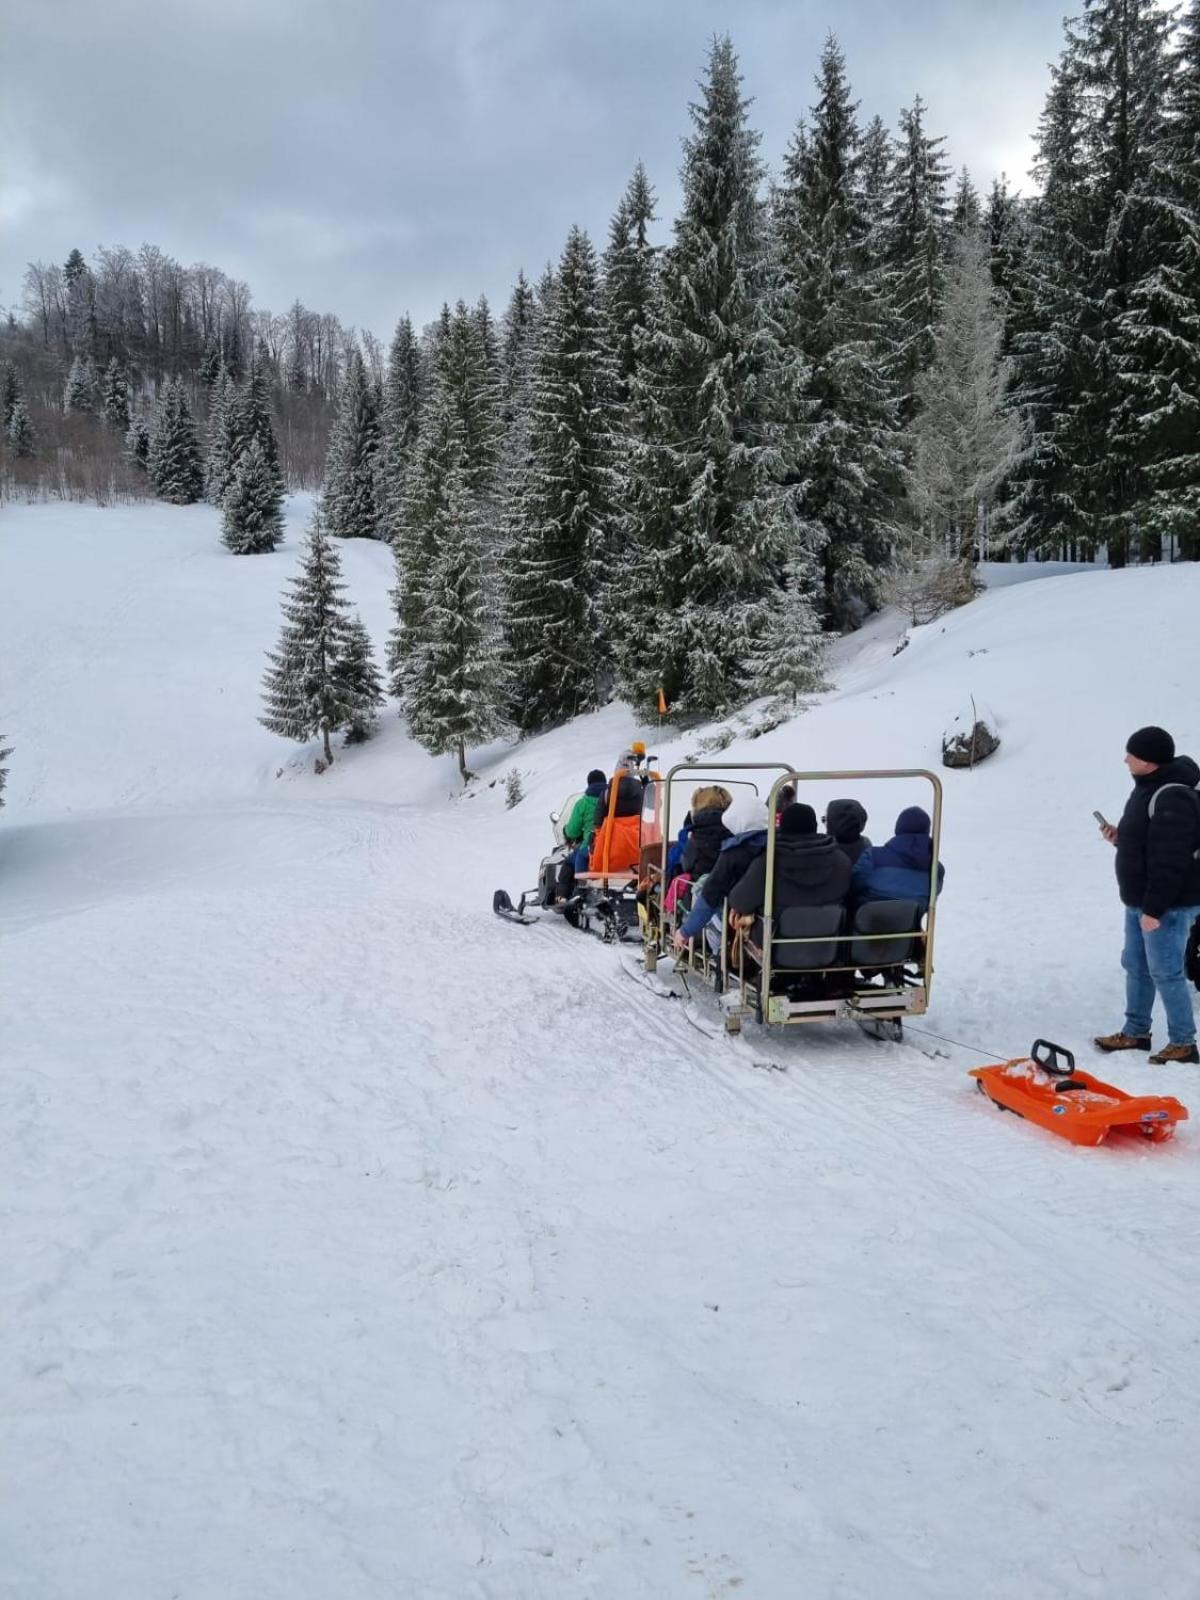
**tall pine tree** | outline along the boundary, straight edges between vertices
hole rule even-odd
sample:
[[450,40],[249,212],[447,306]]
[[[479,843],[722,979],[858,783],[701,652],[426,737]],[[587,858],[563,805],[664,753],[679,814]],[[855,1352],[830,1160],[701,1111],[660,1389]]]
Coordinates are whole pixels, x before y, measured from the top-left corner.
[[885,226],[886,259],[898,350],[895,376],[904,419],[910,418],[915,410],[914,391],[917,375],[930,365],[934,352],[934,330],[942,299],[948,223],[948,167],[942,148],[944,139],[926,134],[924,103],[918,95],[912,106],[901,111],[898,139],[889,179]]
[[98,386],[96,370],[90,356],[77,356],[73,359],[64,390],[64,407],[67,412],[95,413],[98,402]]
[[301,572],[292,582],[283,603],[285,621],[277,650],[268,654],[269,666],[264,678],[265,713],[259,720],[274,733],[301,743],[320,734],[326,764],[333,762],[331,735],[350,721],[358,708],[347,684],[344,664],[349,643],[350,622],[338,553],[327,537],[319,513],[315,512],[304,546]]
[[554,293],[541,329],[531,384],[525,465],[510,514],[509,545],[506,556],[507,628],[514,721],[526,733],[598,706],[608,659],[607,622],[601,603],[613,555],[616,502],[613,425],[613,373],[605,339],[595,255],[587,234],[573,227],[560,261]]
[[883,353],[886,305],[870,246],[871,228],[862,186],[860,139],[841,50],[831,37],[824,48],[809,128],[798,130],[788,151],[776,200],[776,224],[784,278],[784,328],[790,345],[806,374],[798,425],[805,430],[803,508],[823,555],[823,611],[833,627],[849,627],[878,602],[880,576],[889,556],[903,474],[897,415]]
[[375,459],[379,441],[379,423],[377,403],[360,350],[356,348],[351,352],[339,395],[338,410],[331,437],[322,498],[322,510],[329,533],[339,537],[382,537],[375,492]]
[[102,411],[107,422],[123,435],[128,432],[131,419],[129,381],[124,367],[117,357],[113,355],[107,366],[104,379],[102,398]]
[[604,263],[604,304],[616,387],[614,400],[621,409],[629,406],[634,378],[640,363],[640,345],[649,322],[656,281],[656,251],[648,236],[655,217],[655,198],[643,165],[639,160],[612,220]]
[[700,101],[690,109],[695,130],[684,146],[683,208],[662,263],[661,287],[643,344],[646,359],[634,382],[634,399],[646,431],[629,439],[630,487],[623,556],[614,592],[622,602],[614,639],[622,692],[636,706],[649,713],[660,689],[678,711],[711,715],[748,698],[759,678],[761,642],[790,573],[810,560],[796,502],[792,419],[798,373],[776,333],[776,279],[760,186],[759,138],[748,126],[737,61],[728,37],[712,45]]
[[379,525],[385,537],[393,538],[399,523],[403,498],[405,473],[416,446],[419,429],[423,382],[421,349],[410,319],[406,314],[398,322],[390,348],[380,420],[380,441],[376,456],[376,497]]

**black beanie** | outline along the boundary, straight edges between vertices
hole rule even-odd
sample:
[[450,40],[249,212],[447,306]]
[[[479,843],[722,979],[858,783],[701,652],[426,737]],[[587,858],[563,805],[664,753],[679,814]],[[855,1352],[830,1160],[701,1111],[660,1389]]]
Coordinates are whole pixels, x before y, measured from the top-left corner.
[[785,835],[815,835],[817,831],[817,821],[814,809],[809,805],[802,803],[793,803],[784,808],[780,817],[780,832]]
[[605,783],[607,781],[604,772],[598,769],[593,769],[588,773],[587,782],[588,786]]
[[1175,747],[1173,737],[1165,730],[1156,726],[1148,726],[1138,730],[1132,734],[1127,742],[1126,751],[1140,760],[1157,765],[1163,765],[1172,761],[1175,755]]

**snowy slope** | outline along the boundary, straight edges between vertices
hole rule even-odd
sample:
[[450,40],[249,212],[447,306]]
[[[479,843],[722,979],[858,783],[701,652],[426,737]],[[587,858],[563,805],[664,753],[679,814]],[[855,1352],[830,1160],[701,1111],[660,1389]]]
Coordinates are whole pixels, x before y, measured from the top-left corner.
[[[1194,1467],[1200,1396],[1194,1285],[1200,1223],[1196,1125],[1167,1147],[1074,1151],[987,1108],[964,1074],[982,1056],[875,1045],[842,1028],[715,1044],[622,973],[615,953],[557,927],[510,928],[487,913],[494,886],[521,887],[547,838],[546,812],[634,732],[619,707],[491,759],[477,792],[452,800],[453,772],[409,746],[396,722],[319,780],[255,722],[263,649],[272,643],[303,507],[283,553],[240,561],[221,553],[211,510],[29,508],[0,513],[0,727],[16,746],[0,833],[0,928],[4,1010],[2,1456],[0,1597],[216,1600],[636,1600],[640,1597],[1195,1600],[1200,1534]],[[991,592],[893,655],[887,620],[838,654],[837,687],[796,723],[726,753],[817,766],[932,764],[942,727],[972,693],[997,710],[1006,742],[985,768],[946,776],[946,886],[931,1031],[1014,1054],[1038,1031],[1075,1045],[1120,1020],[1119,923],[1110,866],[1089,814],[1121,807],[1125,733],[1153,720],[1199,749],[1196,571],[1066,575]],[[380,646],[391,562],[378,546],[350,545],[346,577]],[[1196,1072],[1121,1064],[1121,1081],[1200,1101]],[[861,793],[878,836],[914,790]],[[512,813],[485,780],[520,767],[528,799]],[[697,747],[693,735],[659,748],[665,762]]]

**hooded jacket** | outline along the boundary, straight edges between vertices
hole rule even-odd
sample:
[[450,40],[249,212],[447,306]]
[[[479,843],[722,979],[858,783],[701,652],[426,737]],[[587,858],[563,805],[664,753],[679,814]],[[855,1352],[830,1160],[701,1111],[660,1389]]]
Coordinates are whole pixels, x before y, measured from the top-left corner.
[[575,846],[586,843],[596,824],[597,813],[606,787],[604,782],[589,785],[575,803],[563,831],[563,838]]
[[710,872],[715,865],[724,843],[733,837],[724,820],[724,809],[714,807],[700,810],[693,816],[688,840],[680,859],[680,871],[695,878]]
[[[903,811],[897,819],[895,836],[884,845],[865,849],[854,866],[852,881],[853,898],[856,904],[879,900],[913,900],[923,908],[928,908],[933,857],[929,817],[920,807],[912,807]],[[944,866],[939,862],[937,866],[937,887],[940,894],[945,876]]]
[[[774,862],[773,918],[786,909],[841,904],[850,885],[852,865],[832,837],[823,834],[781,835],[776,838]],[[757,914],[763,911],[765,903],[766,856],[765,850],[750,865],[728,897],[730,909],[741,914]]]
[[826,808],[826,824],[829,834],[853,866],[865,850],[872,847],[870,839],[862,833],[868,819],[865,809],[856,799],[833,799]]
[[1136,779],[1118,826],[1115,868],[1122,903],[1158,919],[1169,909],[1200,905],[1200,798],[1194,787],[1200,780],[1200,769],[1192,758],[1178,755],[1174,760]]

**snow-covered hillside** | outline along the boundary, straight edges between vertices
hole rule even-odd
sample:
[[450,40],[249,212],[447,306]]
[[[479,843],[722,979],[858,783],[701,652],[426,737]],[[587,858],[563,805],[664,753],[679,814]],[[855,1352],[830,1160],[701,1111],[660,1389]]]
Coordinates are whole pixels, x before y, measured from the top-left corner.
[[[946,773],[945,885],[930,1032],[899,1048],[832,1026],[714,1043],[624,973],[616,952],[556,925],[514,929],[489,915],[492,889],[524,887],[549,834],[546,813],[636,731],[620,707],[484,760],[473,794],[407,741],[396,718],[323,776],[257,725],[259,681],[306,508],[294,504],[287,546],[273,557],[230,558],[207,508],[6,507],[0,515],[0,730],[14,747],[0,834],[4,1113],[0,1125],[3,1461],[0,1593],[7,1600],[396,1600],[624,1600],[745,1596],[760,1600],[1195,1600],[1200,1536],[1194,1465],[1200,1403],[1194,1284],[1200,1241],[1200,1129],[1188,1124],[1173,1145],[1077,1151],[988,1108],[965,1075],[982,1050],[1019,1055],[1039,1032],[1077,1048],[1121,1019],[1120,910],[1091,810],[1120,811],[1126,733],[1153,720],[1200,750],[1200,570],[1085,572],[997,589],[893,651],[897,629],[884,620],[836,650],[836,687],[796,721],[725,755],[821,767],[934,765],[942,726],[975,695],[1001,718],[1002,750],[975,773]],[[392,574],[386,549],[358,543],[342,550],[351,592],[381,650]],[[1138,1063],[1113,1071],[1129,1087],[1178,1093],[1200,1117],[1200,1074]],[[916,788],[859,788],[878,838]],[[515,764],[527,799],[507,812],[499,779]],[[664,763],[698,748],[693,734],[655,745]]]

